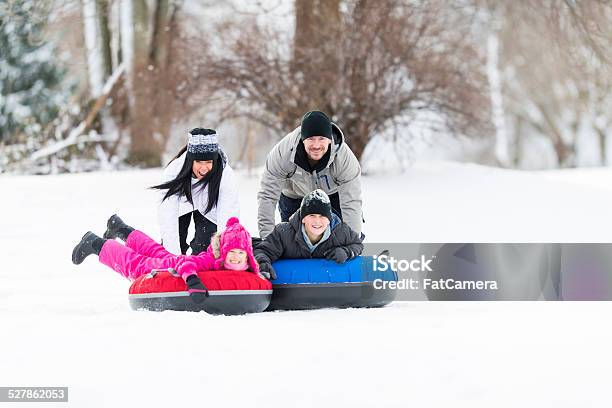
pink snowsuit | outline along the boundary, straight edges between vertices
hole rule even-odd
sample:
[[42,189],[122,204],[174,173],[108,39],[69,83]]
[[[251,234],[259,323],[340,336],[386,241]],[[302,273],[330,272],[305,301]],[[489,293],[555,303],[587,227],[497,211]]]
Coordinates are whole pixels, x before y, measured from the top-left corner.
[[226,230],[219,236],[214,238],[206,252],[196,255],[175,255],[171,253],[144,233],[138,230],[131,232],[127,238],[125,246],[113,240],[106,240],[99,255],[99,261],[129,279],[133,280],[156,269],[174,268],[184,280],[199,271],[214,270],[224,270],[223,263],[229,250],[237,248],[245,250],[247,254],[247,261],[252,271],[258,273],[259,267],[253,256],[250,234],[240,225],[237,218],[233,217],[228,220]]
[[196,262],[204,271],[213,267],[214,259],[209,259],[208,252],[196,256],[174,255],[141,231],[133,230],[126,239],[125,246],[113,240],[106,240],[99,255],[100,262],[108,266],[127,278],[133,280],[156,269],[174,268],[185,279],[194,272],[192,264]]

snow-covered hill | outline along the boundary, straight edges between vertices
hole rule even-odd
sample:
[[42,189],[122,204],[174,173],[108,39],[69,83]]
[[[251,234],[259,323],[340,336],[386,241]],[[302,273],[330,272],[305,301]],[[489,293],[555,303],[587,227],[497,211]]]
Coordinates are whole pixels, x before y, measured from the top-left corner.
[[[83,407],[208,405],[213,406],[470,406],[607,406],[611,402],[607,390],[612,338],[606,324],[612,311],[611,303],[503,303],[461,303],[397,302],[384,309],[281,312],[232,317],[173,312],[153,313],[130,311],[126,297],[129,282],[91,258],[78,268],[70,263],[71,248],[88,228],[102,234],[107,217],[117,212],[129,223],[157,236],[155,200],[158,194],[145,188],[158,182],[161,170],[50,176],[1,176],[0,243],[3,263],[0,272],[0,386],[70,386],[70,406]],[[600,169],[530,173],[443,162],[419,163],[405,174],[365,177],[363,183],[367,241],[373,242],[612,242],[612,169]],[[258,178],[240,174],[242,221],[255,233]]]

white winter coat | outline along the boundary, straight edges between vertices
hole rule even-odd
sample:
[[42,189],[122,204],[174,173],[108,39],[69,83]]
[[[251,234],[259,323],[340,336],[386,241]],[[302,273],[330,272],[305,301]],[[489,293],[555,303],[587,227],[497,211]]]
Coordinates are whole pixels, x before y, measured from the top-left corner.
[[[179,237],[179,217],[197,210],[209,220],[217,225],[219,231],[223,230],[228,219],[232,217],[239,217],[239,195],[234,172],[224,159],[224,168],[220,185],[218,203],[207,214],[205,211],[208,204],[208,186],[192,191],[192,204],[183,196],[179,197],[175,195],[161,202],[158,209],[158,218],[163,246],[171,253],[177,254],[181,253]],[[186,153],[169,164],[164,171],[162,183],[172,180],[177,176],[185,161]],[[161,190],[162,200],[167,190]],[[192,187],[198,180],[192,179]]]

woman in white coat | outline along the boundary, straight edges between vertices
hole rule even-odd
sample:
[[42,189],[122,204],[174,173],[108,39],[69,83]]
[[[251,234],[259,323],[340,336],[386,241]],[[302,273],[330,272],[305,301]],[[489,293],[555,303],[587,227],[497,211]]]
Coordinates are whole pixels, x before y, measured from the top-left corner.
[[[161,190],[163,194],[158,213],[162,244],[169,252],[176,254],[185,254],[190,246],[194,255],[207,249],[212,236],[217,230],[217,225],[225,226],[228,219],[232,217],[239,217],[239,196],[233,171],[227,162],[227,158],[219,146],[216,132],[212,129],[196,128],[189,132],[188,144],[173,158],[164,171],[162,184],[152,187]],[[188,228],[193,217],[195,225],[195,237],[188,245],[187,241]]]

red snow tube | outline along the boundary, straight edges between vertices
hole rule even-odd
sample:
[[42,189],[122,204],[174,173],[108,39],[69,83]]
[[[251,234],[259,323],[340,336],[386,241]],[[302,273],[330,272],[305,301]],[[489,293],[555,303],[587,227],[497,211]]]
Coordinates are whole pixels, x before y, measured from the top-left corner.
[[204,285],[209,291],[209,295],[204,302],[197,304],[190,298],[184,280],[175,273],[166,271],[158,272],[154,271],[135,280],[132,284],[129,291],[129,299],[131,308],[135,310],[149,310],[160,311],[167,310],[190,311],[204,311],[211,314],[240,314],[264,311],[270,303],[272,291],[271,283],[257,274],[251,272],[222,270],[224,271],[208,271],[198,272],[199,277]]

